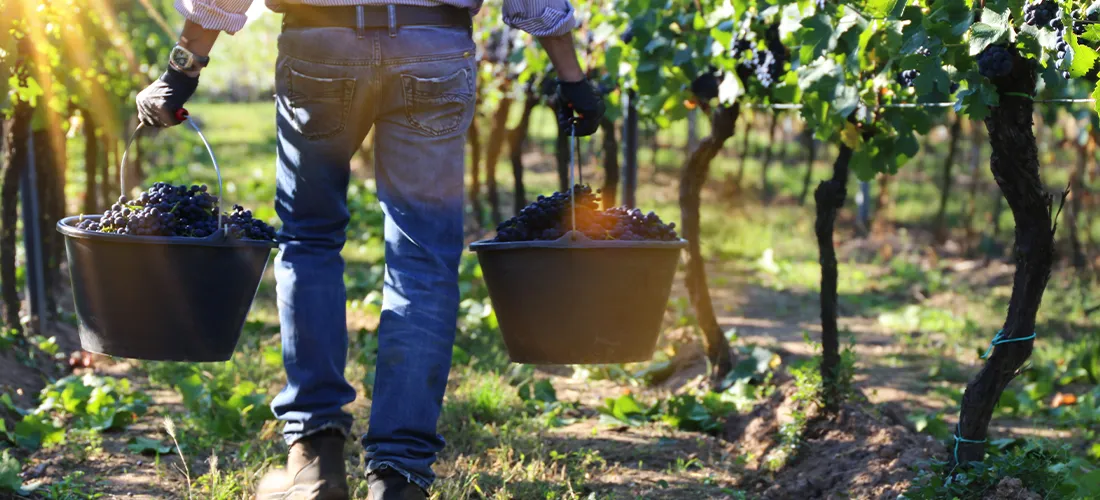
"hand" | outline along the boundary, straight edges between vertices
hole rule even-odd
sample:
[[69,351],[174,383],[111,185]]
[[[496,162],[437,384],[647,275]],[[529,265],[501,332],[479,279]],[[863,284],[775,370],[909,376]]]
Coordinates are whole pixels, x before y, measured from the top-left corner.
[[138,94],[136,100],[139,121],[144,125],[161,128],[173,126],[181,123],[178,113],[195,91],[199,80],[197,76],[193,77],[170,67],[160,78]]
[[600,121],[606,110],[604,101],[598,90],[586,79],[575,82],[560,81],[558,85],[558,101],[557,112],[559,124],[563,130],[572,130],[574,136],[580,137],[592,135],[597,131]]

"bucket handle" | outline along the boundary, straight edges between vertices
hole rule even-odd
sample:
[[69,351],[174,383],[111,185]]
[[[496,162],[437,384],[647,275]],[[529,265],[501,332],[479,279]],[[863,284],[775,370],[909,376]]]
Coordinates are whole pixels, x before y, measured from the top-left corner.
[[[219,230],[224,235],[226,227],[226,221],[221,215],[223,188],[222,178],[219,167],[211,147],[204,135],[195,122],[191,119],[188,110],[181,108],[175,112],[175,118],[181,122],[187,122],[191,128],[195,130],[205,146],[215,170],[218,183],[217,197],[215,203],[215,214],[219,221]],[[125,178],[126,157],[130,148],[137,138],[140,131],[144,128],[144,124],[139,122],[137,127],[130,137],[122,154],[119,170],[120,191],[122,195],[126,195]]]

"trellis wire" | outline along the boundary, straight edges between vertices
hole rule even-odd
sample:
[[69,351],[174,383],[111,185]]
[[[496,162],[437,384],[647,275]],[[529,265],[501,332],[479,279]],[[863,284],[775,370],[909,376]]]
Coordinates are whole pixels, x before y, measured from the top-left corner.
[[[884,104],[876,107],[885,108],[935,108],[954,107],[957,103],[953,101],[949,102],[913,103],[900,103]],[[1057,98],[1053,99],[1033,99],[1033,103],[1048,104],[1064,104],[1095,103],[1097,100],[1090,98]],[[749,104],[748,107],[755,109],[766,109],[787,110],[802,109],[805,105],[792,103],[778,103],[776,104]]]

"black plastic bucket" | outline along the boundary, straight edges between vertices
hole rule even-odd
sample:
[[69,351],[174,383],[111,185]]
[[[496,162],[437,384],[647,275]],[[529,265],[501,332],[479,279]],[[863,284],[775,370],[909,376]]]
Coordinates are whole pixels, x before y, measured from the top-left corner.
[[469,248],[477,254],[510,358],[517,363],[544,364],[603,364],[647,361],[653,356],[681,250],[686,246],[687,241],[597,241],[570,233],[555,241],[502,242],[480,241]]
[[220,232],[206,238],[137,236],[111,234],[82,230],[75,227],[82,217],[69,217],[59,221],[57,228],[64,235],[76,311],[80,322],[80,340],[84,350],[120,357],[151,360],[205,362],[229,360],[234,351],[274,245],[271,241],[227,240]]
[[[104,233],[78,229],[77,224],[83,219],[97,220],[101,215],[68,217],[58,221],[57,230],[64,235],[75,306],[80,324],[79,334],[83,350],[119,357],[150,360],[204,362],[226,361],[232,356],[275,243],[267,241],[228,239],[223,227],[206,238],[143,236]],[[214,208],[219,214],[222,201],[221,174],[210,146],[195,123],[182,110],[176,117],[185,121],[198,133],[209,153],[218,178],[218,205]],[[140,125],[131,137],[121,160],[120,183],[124,193],[126,153],[142,129]]]

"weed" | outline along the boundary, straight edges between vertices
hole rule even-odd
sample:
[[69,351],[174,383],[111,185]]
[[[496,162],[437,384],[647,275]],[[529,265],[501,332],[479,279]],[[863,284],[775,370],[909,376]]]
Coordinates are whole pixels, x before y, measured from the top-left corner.
[[1015,447],[1003,453],[993,454],[983,462],[976,462],[952,469],[946,461],[933,461],[918,476],[911,487],[901,498],[909,500],[929,500],[947,498],[984,498],[986,493],[994,490],[1003,478],[1015,478],[1020,480],[1024,487],[1046,499],[1062,499],[1071,500],[1097,498],[1100,493],[1100,469],[1092,469],[1081,460],[1071,457],[1069,445],[1055,446],[1043,441],[1030,441],[1021,446]]

